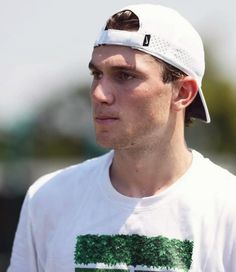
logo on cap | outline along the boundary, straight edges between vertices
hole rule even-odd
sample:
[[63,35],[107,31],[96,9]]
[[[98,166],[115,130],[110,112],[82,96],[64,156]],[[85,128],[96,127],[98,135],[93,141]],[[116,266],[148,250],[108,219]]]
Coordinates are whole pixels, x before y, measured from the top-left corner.
[[149,46],[150,41],[151,37],[151,35],[150,34],[146,34],[144,38],[143,45],[144,46]]

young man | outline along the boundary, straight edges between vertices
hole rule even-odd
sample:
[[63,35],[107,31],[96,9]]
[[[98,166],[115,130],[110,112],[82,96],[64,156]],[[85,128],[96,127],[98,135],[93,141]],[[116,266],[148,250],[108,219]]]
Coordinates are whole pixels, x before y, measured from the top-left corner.
[[15,239],[9,272],[22,271],[32,272],[79,271],[132,271],[164,271],[229,272],[236,271],[236,203],[235,198],[236,180],[233,175],[206,159],[196,151],[189,149],[186,145],[184,137],[184,126],[195,117],[209,123],[210,118],[201,88],[201,83],[204,72],[204,54],[201,39],[191,25],[175,11],[161,6],[144,4],[126,7],[110,18],[96,41],[89,67],[93,76],[91,95],[97,143],[113,150],[103,156],[43,177],[29,189],[23,206]]

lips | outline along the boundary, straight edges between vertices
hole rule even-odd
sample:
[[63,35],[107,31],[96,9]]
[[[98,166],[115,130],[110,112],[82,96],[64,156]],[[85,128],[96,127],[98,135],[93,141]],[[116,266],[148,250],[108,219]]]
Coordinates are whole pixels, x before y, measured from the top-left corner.
[[119,118],[118,117],[111,114],[112,115],[108,114],[109,115],[105,114],[106,115],[101,114],[103,115],[95,115],[94,119],[96,123],[101,124],[110,124],[114,123],[114,122],[119,120]]

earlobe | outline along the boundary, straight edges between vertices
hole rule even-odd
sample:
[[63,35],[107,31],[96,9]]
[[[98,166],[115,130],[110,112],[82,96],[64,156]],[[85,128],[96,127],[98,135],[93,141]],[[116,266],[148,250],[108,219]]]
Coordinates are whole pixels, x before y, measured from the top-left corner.
[[173,96],[172,107],[173,110],[176,111],[180,111],[184,109],[190,105],[194,99],[197,94],[198,90],[198,87],[196,82],[192,77],[188,76],[187,76],[182,79],[179,80],[176,84]]

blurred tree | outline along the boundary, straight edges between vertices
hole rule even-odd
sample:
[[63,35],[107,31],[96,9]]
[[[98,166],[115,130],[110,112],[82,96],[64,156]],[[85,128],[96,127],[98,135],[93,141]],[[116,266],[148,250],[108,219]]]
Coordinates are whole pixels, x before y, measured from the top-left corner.
[[9,130],[1,134],[0,143],[1,159],[7,161],[17,160],[20,158],[53,158],[60,157],[64,158],[73,157],[88,157],[100,154],[103,151],[98,147],[95,144],[93,133],[92,121],[90,115],[89,86],[75,88],[63,96],[58,97],[52,101],[50,101],[42,108],[38,112],[35,116],[31,116],[27,119],[17,123]]
[[[73,87],[68,86],[66,91],[58,91],[65,94],[53,98],[45,104],[43,108],[39,108],[36,114],[28,117],[28,119],[17,123],[8,131],[2,131],[0,134],[0,159],[10,162],[14,161],[18,161],[23,158],[56,158],[60,157],[65,158],[73,157],[86,158],[96,156],[106,151],[98,147],[95,143],[91,114],[91,110],[88,85],[79,86]],[[203,83],[203,88],[211,116],[212,123],[208,125],[195,121],[192,127],[186,130],[186,136],[189,146],[208,154],[213,153],[236,155],[236,91],[234,86],[225,79],[220,76],[212,57],[206,53],[207,67]]]
[[[10,131],[1,133],[0,142],[0,158],[7,160],[17,160],[23,157],[39,157],[44,158],[67,157],[93,157],[106,151],[98,147],[95,143],[91,114],[89,94],[89,86],[84,85],[59,92],[65,95],[57,97],[52,101],[51,100],[42,108],[40,108],[35,116],[31,116],[26,120],[17,123]],[[234,86],[229,82],[219,76],[211,57],[207,53],[207,68],[203,83],[203,88],[209,109],[212,121],[209,125],[203,124],[196,120],[191,127],[186,130],[186,138],[190,146],[208,154],[213,153],[227,154],[236,155],[236,91]]]
[[227,154],[232,156],[236,156],[236,88],[229,82],[221,76],[219,76],[219,71],[209,55],[208,53],[206,57],[207,60],[206,71],[203,83],[203,89],[210,113],[211,119],[211,123],[207,125],[197,121],[194,122],[193,126],[186,130],[186,135],[191,147],[193,146],[202,151],[209,153]]

